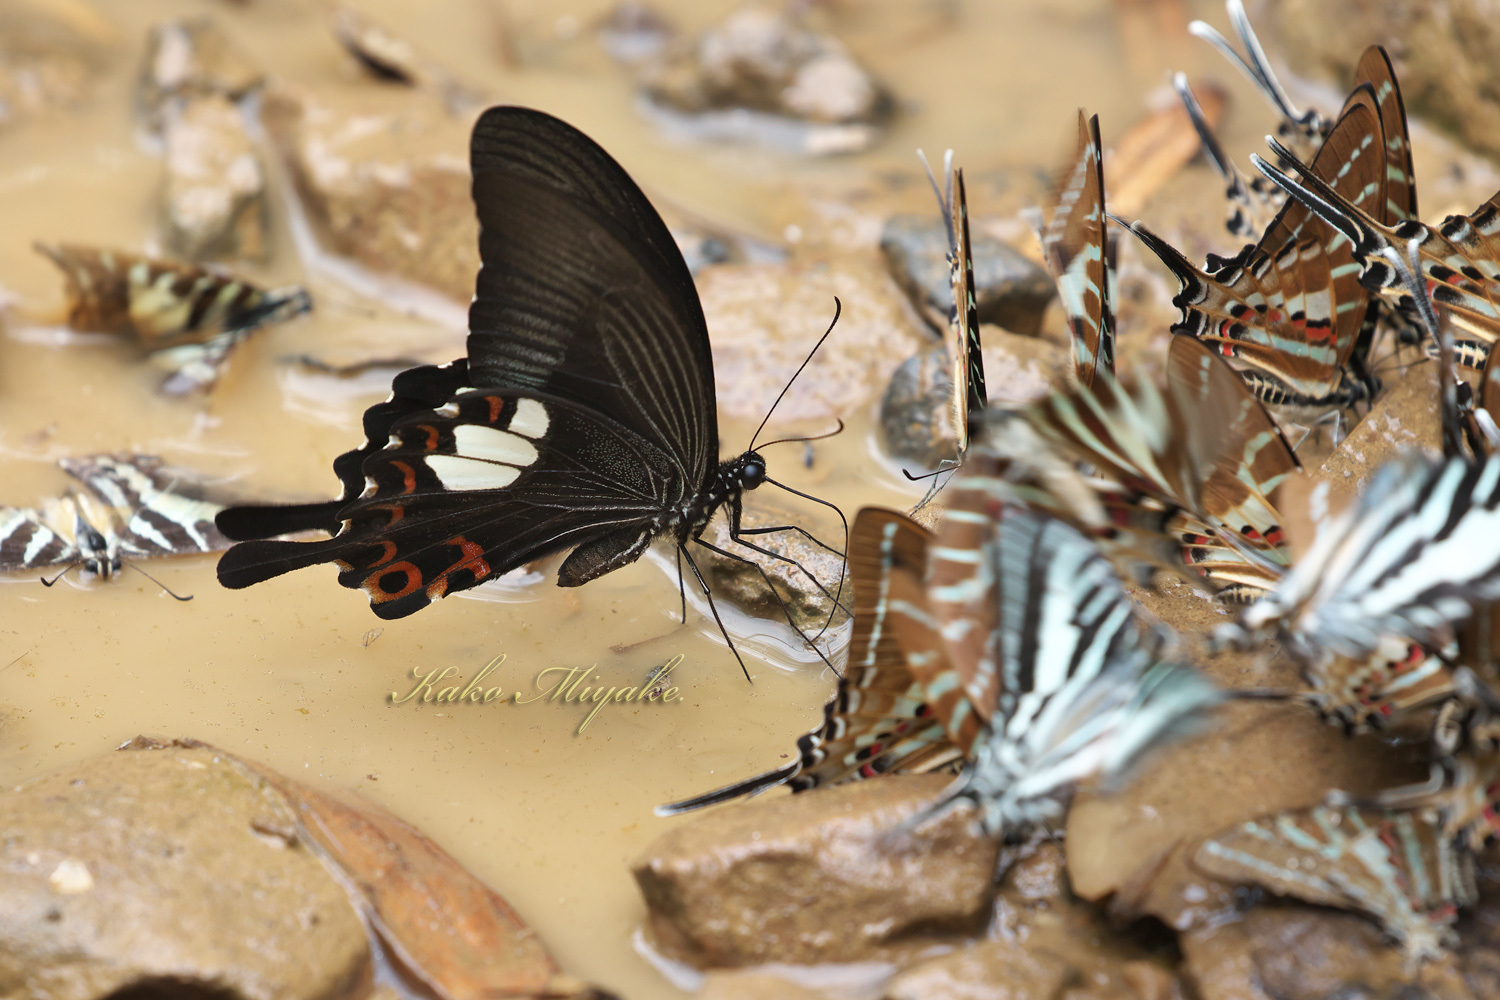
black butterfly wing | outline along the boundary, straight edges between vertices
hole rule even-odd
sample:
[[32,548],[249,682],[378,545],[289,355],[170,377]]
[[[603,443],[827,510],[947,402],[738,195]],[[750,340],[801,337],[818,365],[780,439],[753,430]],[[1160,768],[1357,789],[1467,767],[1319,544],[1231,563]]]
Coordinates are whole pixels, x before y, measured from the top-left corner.
[[[554,118],[525,108],[494,108],[476,123],[471,149],[483,264],[470,314],[469,358],[441,368],[416,369],[396,378],[391,399],[365,412],[366,442],[334,462],[344,489],[340,501],[291,507],[231,509],[218,519],[221,531],[247,542],[229,551],[218,567],[221,582],[236,589],[316,562],[337,561],[342,585],[366,591],[382,617],[403,617],[435,599],[548,554],[577,546],[558,574],[561,585],[578,585],[639,557],[654,536],[680,520],[713,478],[718,454],[713,375],[706,328],[692,279],[665,225],[623,169],[586,136]],[[263,541],[272,535],[317,526],[339,532],[332,540],[308,543]]]
[[470,316],[468,363],[473,385],[545,393],[599,412],[671,453],[694,487],[703,482],[719,458],[710,340],[691,274],[663,221],[624,170],[590,138],[560,120],[528,108],[500,107],[485,111],[475,126],[471,148],[482,263]]
[[343,529],[332,539],[312,542],[250,541],[234,546],[219,563],[220,583],[235,590],[292,570],[324,562],[337,562],[342,586],[366,591],[377,614],[384,618],[404,617],[435,600],[516,568],[529,561],[576,546],[558,574],[561,585],[577,585],[638,558],[660,530],[662,512],[681,505],[689,487],[663,450],[632,431],[555,397],[468,388],[435,409],[407,413],[389,423],[387,445],[363,459],[364,494],[342,508]]

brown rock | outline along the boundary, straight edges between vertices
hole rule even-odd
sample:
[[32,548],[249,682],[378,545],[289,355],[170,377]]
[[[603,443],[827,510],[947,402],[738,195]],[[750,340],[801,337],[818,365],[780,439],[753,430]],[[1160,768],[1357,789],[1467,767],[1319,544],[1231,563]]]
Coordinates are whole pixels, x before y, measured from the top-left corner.
[[262,258],[266,252],[266,211],[264,174],[237,107],[224,95],[210,94],[186,100],[179,112],[169,115],[165,133],[166,182],[163,208],[168,241],[174,252],[191,259],[238,257]]
[[[1028,336],[1037,335],[1046,306],[1057,296],[1050,273],[1019,250],[979,230],[971,233],[977,315],[982,323],[998,325],[1011,332]],[[946,334],[953,302],[946,223],[934,212],[896,214],[886,221],[879,244],[894,279],[904,290],[934,331]]]
[[156,25],[148,35],[146,54],[137,93],[138,107],[149,128],[154,131],[162,126],[169,105],[194,97],[214,95],[236,102],[261,86],[265,79],[263,70],[247,56],[210,17],[169,19]]
[[434,100],[419,90],[381,92],[379,100],[332,90],[313,94],[281,89],[268,94],[262,116],[291,172],[308,215],[326,248],[379,271],[432,287],[466,304],[472,296],[478,267],[478,225],[473,206],[467,157],[470,124],[450,118]]
[[1200,928],[1180,938],[1185,960],[1185,976],[1203,1000],[1322,1000],[1335,996],[1376,1000],[1467,1000],[1471,996],[1451,960],[1425,966],[1419,971],[1406,969],[1401,951],[1384,943],[1375,924],[1356,915],[1315,908],[1276,905],[1253,908],[1237,921]]
[[729,265],[707,268],[697,280],[714,349],[717,398],[721,415],[759,422],[834,318],[836,296],[843,306],[836,328],[777,409],[768,432],[783,437],[787,422],[818,421],[809,431],[832,429],[832,420],[877,394],[901,361],[927,342],[913,327],[900,294],[878,263],[863,256],[848,256],[821,264],[805,262]]
[[[1225,909],[1231,899],[1229,892],[1192,869],[1187,862],[1201,839],[1259,815],[1318,804],[1332,788],[1358,796],[1423,777],[1426,770],[1372,738],[1349,739],[1305,709],[1289,704],[1240,702],[1224,706],[1217,716],[1211,738],[1194,739],[1166,748],[1149,760],[1123,789],[1113,794],[1085,790],[1076,798],[1068,818],[1067,857],[1074,892],[1094,901],[1114,894],[1110,909],[1121,916],[1153,915],[1182,931]],[[1294,669],[1284,659],[1262,664],[1256,654],[1225,653],[1206,661],[1205,671],[1224,686],[1290,689],[1298,683]],[[1184,634],[1200,634],[1229,619],[1222,609],[1182,587],[1172,593],[1150,595],[1146,607]]]
[[0,995],[80,1000],[165,982],[255,1000],[342,996],[372,975],[365,930],[342,888],[306,844],[273,833],[296,828],[295,817],[258,783],[207,748],[157,754],[109,753],[0,794]]
[[1436,454],[1441,453],[1441,422],[1436,364],[1423,364],[1413,368],[1395,380],[1378,396],[1369,412],[1352,430],[1325,462],[1315,477],[1330,481],[1339,489],[1348,487],[1358,492],[1363,490],[1370,476],[1383,465],[1405,451],[1420,449]]
[[987,922],[998,844],[976,834],[972,814],[959,808],[910,832],[895,829],[931,801],[951,779],[941,775],[890,775],[880,779],[727,807],[679,825],[657,839],[632,868],[645,899],[651,935],[664,954],[699,967],[734,967],[768,962],[811,963],[880,958],[890,948],[912,946],[979,929]]
[[1473,146],[1491,154],[1500,153],[1500,69],[1492,55],[1500,46],[1500,25],[1485,0],[1452,0],[1436,5],[1404,3],[1400,0],[1288,0],[1271,6],[1280,40],[1295,63],[1332,76],[1340,86],[1347,86],[1362,51],[1371,42],[1381,43],[1391,50],[1407,110],[1444,125]]

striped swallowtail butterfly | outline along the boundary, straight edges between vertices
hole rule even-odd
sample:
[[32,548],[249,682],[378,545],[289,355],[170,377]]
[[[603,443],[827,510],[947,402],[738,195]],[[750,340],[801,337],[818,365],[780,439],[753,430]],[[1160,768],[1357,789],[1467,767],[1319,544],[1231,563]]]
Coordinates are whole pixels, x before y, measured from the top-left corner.
[[1458,910],[1477,898],[1472,857],[1440,828],[1414,812],[1322,805],[1254,820],[1206,840],[1194,855],[1194,864],[1206,874],[1226,882],[1261,885],[1275,893],[1317,904],[1360,911],[1377,919],[1413,960],[1439,957]]
[[[1126,559],[1172,568],[1188,565],[1206,577],[1226,599],[1247,600],[1273,585],[1289,561],[1271,494],[1299,466],[1279,427],[1234,371],[1200,341],[1176,336],[1169,349],[1166,392],[1144,379],[1131,391],[1106,371],[1097,371],[1092,384],[1059,390],[1017,414],[997,414],[989,423],[983,447],[1012,463],[1012,472],[980,485],[1031,503],[1065,518]],[[1049,482],[1016,493],[1017,468],[1033,467]],[[1047,473],[1047,456],[1057,456],[1092,469],[1088,479],[1060,468]]]
[[[952,673],[928,683],[936,694],[956,685],[984,721],[964,771],[922,818],[934,815],[959,799],[970,799],[979,809],[981,826],[993,836],[1061,818],[1067,793],[1080,781],[1120,779],[1148,750],[1193,727],[1222,696],[1197,670],[1165,660],[1166,633],[1145,627],[1111,566],[1094,543],[1063,521],[1021,507],[1002,505],[997,512],[949,508],[943,531],[929,558],[929,600],[934,610],[931,626],[946,642]],[[969,601],[980,601],[980,614],[945,614]]]
[[[1285,204],[1257,243],[1244,246],[1233,258],[1210,257],[1204,270],[1195,267],[1178,251],[1139,222],[1131,228],[1178,278],[1182,288],[1172,301],[1182,313],[1172,331],[1200,338],[1237,363],[1256,396],[1269,403],[1305,407],[1343,407],[1371,395],[1372,385],[1349,370],[1369,308],[1370,292],[1359,283],[1348,239],[1313,222],[1313,213],[1298,201]],[[1354,202],[1375,209],[1385,203],[1386,191],[1382,130],[1374,88],[1362,85],[1352,93],[1310,168]]]
[[1078,149],[1069,167],[1061,175],[1045,212],[1040,238],[1046,263],[1055,280],[1070,329],[1075,377],[1084,386],[1092,385],[1097,368],[1114,373],[1115,324],[1110,291],[1113,280],[1112,246],[1107,233],[1101,146],[1097,115],[1087,118],[1080,109],[1078,119]]
[[939,693],[942,679],[951,676],[938,636],[926,627],[924,580],[932,534],[903,514],[875,508],[863,508],[851,526],[848,568],[854,591],[854,616],[847,664],[821,726],[798,740],[798,758],[782,767],[684,801],[657,807],[657,815],[673,815],[726,801],[786,782],[795,793],[816,787],[869,778],[893,771],[918,772],[941,768],[969,753],[977,730],[971,712],[953,712],[952,700]]
[[[623,169],[589,137],[550,115],[521,107],[495,107],[480,116],[472,133],[471,160],[482,264],[470,313],[466,357],[442,366],[415,368],[394,379],[391,398],[364,414],[365,444],[334,461],[344,492],[339,500],[300,506],[230,508],[217,523],[237,544],[219,561],[219,581],[236,590],[312,564],[334,562],[341,585],[366,592],[378,617],[395,619],[543,556],[572,549],[558,571],[559,586],[579,586],[638,559],[658,536],[672,538],[707,592],[686,545],[689,540],[742,562],[700,537],[713,513],[725,507],[734,539],[749,549],[786,560],[741,537],[741,494],[768,481],[766,463],[754,449],[720,463],[712,358],[703,312],[688,267],[661,218]],[[335,535],[323,541],[270,540],[274,536],[317,527]]]
[[40,509],[0,507],[0,573],[68,565],[80,567],[85,575],[107,579],[120,573],[126,560],[215,551],[231,544],[214,526],[214,518],[224,507],[206,498],[203,491],[153,456],[97,456],[61,459],[59,465],[85,488],[48,502]]

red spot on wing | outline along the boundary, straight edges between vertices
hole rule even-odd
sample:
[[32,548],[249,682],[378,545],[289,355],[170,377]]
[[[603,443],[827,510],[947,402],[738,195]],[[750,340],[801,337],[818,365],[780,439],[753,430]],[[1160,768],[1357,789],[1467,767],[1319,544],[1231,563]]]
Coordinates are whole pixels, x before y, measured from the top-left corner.
[[497,423],[504,405],[504,400],[500,397],[491,395],[484,398],[489,407],[489,422],[492,424]]
[[362,586],[373,603],[381,603],[405,597],[422,587],[423,576],[419,568],[408,561],[402,561],[368,574]]
[[437,449],[440,438],[440,434],[437,428],[426,424],[418,425],[418,429],[426,434],[426,441],[424,445],[425,450],[429,451],[433,451]]

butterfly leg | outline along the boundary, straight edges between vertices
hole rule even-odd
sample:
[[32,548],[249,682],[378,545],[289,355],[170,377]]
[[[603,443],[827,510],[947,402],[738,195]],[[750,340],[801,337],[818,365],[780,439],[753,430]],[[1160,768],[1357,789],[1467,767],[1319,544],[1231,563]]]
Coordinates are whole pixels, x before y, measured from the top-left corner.
[[682,570],[682,549],[679,545],[676,555],[677,572],[679,580],[679,591],[681,603],[681,615],[683,624],[687,625],[686,611],[685,582]]
[[[779,605],[788,623],[797,633],[814,653],[838,676],[842,676],[823,652],[797,625],[794,620],[790,609],[777,589],[765,568],[752,560],[720,548],[705,540],[700,536],[694,536],[693,541],[708,550],[733,561],[745,564],[755,569],[762,577],[768,589]],[[695,573],[698,571],[694,566]],[[808,572],[803,568],[804,573]],[[699,580],[703,581],[700,575]]]
[[679,557],[686,556],[690,567],[709,604],[711,613],[725,640],[740,666],[748,682],[753,682],[743,661],[718,612],[709,587],[701,572],[690,554],[683,545],[679,544],[678,549]]

